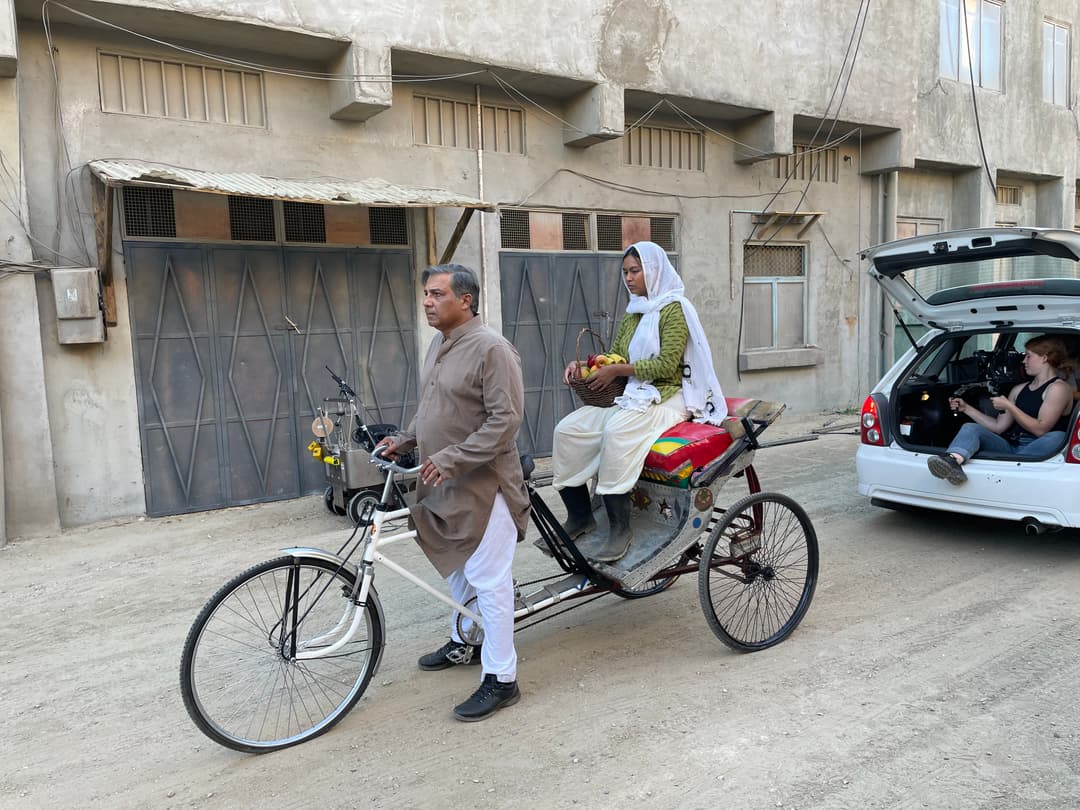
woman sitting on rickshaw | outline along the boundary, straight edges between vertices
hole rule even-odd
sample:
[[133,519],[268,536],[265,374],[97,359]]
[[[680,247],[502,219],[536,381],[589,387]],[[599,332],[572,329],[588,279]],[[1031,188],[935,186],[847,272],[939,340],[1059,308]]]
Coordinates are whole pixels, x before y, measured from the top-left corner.
[[[604,387],[620,376],[629,378],[624,392],[610,408],[585,405],[566,416],[555,426],[552,464],[553,482],[569,512],[563,528],[571,540],[596,529],[588,486],[590,478],[597,476],[596,492],[602,495],[609,521],[609,536],[604,544],[588,556],[599,562],[615,562],[627,553],[632,537],[630,525],[630,493],[639,476],[646,455],[656,439],[675,424],[691,419],[718,424],[727,416],[726,403],[714,370],[709,346],[694,306],[684,297],[684,285],[661,246],[645,240],[628,247],[622,260],[622,278],[631,297],[610,350],[630,361],[602,366],[587,377],[592,389]],[[564,379],[567,384],[581,363],[575,359],[565,368]]]

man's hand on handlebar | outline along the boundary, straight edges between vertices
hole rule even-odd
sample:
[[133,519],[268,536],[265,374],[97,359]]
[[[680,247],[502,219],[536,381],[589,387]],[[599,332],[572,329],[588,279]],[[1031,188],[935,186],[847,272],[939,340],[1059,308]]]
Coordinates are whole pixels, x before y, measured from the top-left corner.
[[393,442],[390,437],[383,437],[374,447],[372,452],[376,455],[394,462],[398,461],[400,454],[398,448],[400,446]]
[[[373,447],[373,454],[394,462],[398,462],[401,456],[398,445],[389,437],[385,437]],[[429,458],[421,465],[418,475],[421,481],[434,487],[439,485],[446,479]]]
[[445,479],[445,478],[429,458],[422,464],[418,474],[419,478],[424,483],[436,487],[440,485]]

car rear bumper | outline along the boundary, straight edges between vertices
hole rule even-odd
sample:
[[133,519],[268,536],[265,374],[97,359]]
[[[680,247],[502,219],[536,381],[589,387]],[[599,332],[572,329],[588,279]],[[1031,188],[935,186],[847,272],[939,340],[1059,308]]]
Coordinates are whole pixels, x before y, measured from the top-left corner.
[[963,466],[969,480],[957,487],[932,476],[927,468],[927,454],[910,452],[896,446],[878,447],[862,444],[856,452],[858,491],[862,495],[896,503],[992,518],[1021,521],[1029,517],[1048,525],[1080,527],[1080,499],[1075,495],[1080,489],[1080,465],[1065,463],[1062,456],[1038,462],[1000,461],[973,459]]

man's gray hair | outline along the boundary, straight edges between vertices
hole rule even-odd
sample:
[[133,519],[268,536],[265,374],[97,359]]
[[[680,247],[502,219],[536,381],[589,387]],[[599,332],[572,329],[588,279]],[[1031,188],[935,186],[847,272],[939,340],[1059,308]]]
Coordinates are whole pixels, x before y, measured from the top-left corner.
[[450,287],[455,296],[460,299],[466,293],[471,294],[471,310],[474,316],[478,314],[480,293],[478,280],[474,272],[465,266],[457,264],[441,264],[428,267],[422,273],[422,284],[426,284],[430,277],[436,275],[450,275]]

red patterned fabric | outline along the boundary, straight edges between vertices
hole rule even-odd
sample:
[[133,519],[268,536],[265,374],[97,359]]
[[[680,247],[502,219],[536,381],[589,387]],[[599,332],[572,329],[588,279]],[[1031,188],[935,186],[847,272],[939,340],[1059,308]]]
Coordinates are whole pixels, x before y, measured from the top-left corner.
[[[725,428],[703,423],[683,422],[674,426],[660,436],[652,446],[644,462],[643,478],[683,488],[689,486],[689,479],[694,470],[709,463],[723,454],[732,443],[732,437]],[[735,414],[744,413],[754,407],[758,400],[750,398],[726,398],[729,416],[725,423],[738,421]]]
[[683,422],[666,431],[653,445],[645,460],[644,468],[671,476],[684,477],[677,474],[684,469],[687,474],[694,469],[707,463],[718,457],[732,442],[730,434],[722,427],[701,423]]

